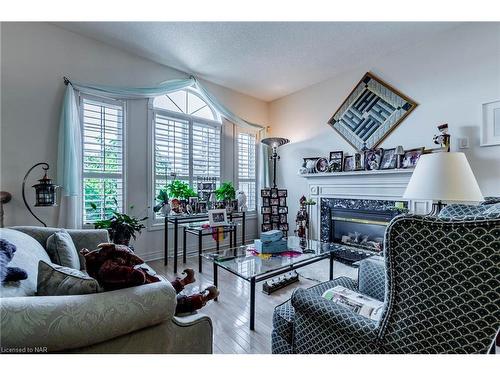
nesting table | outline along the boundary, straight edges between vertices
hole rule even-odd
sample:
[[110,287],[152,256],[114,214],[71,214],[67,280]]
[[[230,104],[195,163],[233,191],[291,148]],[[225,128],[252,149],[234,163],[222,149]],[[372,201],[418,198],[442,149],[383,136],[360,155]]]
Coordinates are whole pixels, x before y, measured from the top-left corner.
[[[201,214],[187,215],[188,214],[170,215],[166,216],[164,220],[164,265],[168,266],[169,234],[169,224],[173,225],[173,267],[174,274],[177,272],[179,236],[179,225],[193,223],[199,223],[208,220],[208,214],[206,213]],[[233,222],[235,219],[241,221],[241,244],[243,245],[245,241],[246,221],[246,212],[234,212],[227,215],[230,222]],[[185,245],[183,245],[183,263],[186,263],[186,252]],[[234,243],[234,247],[237,242],[235,234]]]

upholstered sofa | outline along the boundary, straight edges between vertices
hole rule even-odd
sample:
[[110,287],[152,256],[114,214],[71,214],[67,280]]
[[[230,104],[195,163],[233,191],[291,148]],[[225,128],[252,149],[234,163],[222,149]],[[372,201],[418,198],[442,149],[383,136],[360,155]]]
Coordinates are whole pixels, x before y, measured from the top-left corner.
[[[0,286],[0,345],[3,352],[24,352],[28,349],[53,352],[104,353],[212,353],[212,341],[213,331],[211,319],[201,313],[185,317],[175,317],[176,294],[174,289],[166,279],[156,283],[113,291],[82,295],[60,296],[36,296],[38,264],[40,260],[51,262],[44,247],[49,236],[60,229],[54,228],[26,227],[15,227],[10,229],[0,229],[0,237],[5,239],[16,245],[17,251],[8,266],[20,267],[27,271],[28,279],[13,283],[5,283]],[[99,243],[109,241],[106,230],[67,230],[77,249],[85,248],[94,249]]]
[[[309,353],[486,353],[491,350],[495,336],[500,326],[500,203],[477,206],[455,205],[447,206],[438,217],[410,215],[398,216],[391,221],[385,233],[384,261],[365,260],[360,265],[358,281],[343,277],[306,289],[296,289],[290,300],[276,307],[273,318],[272,352],[276,354]],[[384,302],[382,317],[377,321],[366,318],[322,297],[322,292],[336,285],[341,285]]]

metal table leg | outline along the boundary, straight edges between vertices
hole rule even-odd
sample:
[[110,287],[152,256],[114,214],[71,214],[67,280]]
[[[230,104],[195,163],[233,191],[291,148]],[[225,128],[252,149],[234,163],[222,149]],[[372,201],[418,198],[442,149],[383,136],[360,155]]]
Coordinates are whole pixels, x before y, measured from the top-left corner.
[[178,249],[178,220],[176,217],[174,220],[174,273],[177,273],[177,267]]
[[242,214],[242,245],[246,244],[245,243],[245,239],[246,225],[246,212],[243,211]]
[[186,229],[187,228],[183,227],[183,262],[185,265],[186,261],[186,255],[187,249],[186,251],[187,234]]
[[250,279],[250,330],[254,330],[255,328],[255,292],[256,282],[255,277],[254,277]]
[[168,220],[169,219],[165,218],[164,231],[164,265],[167,266],[168,264]]
[[[213,278],[214,286],[217,287],[218,285],[218,267],[216,262],[214,260],[213,265]],[[214,301],[217,301],[218,299],[219,298],[215,298]]]
[[330,253],[329,263],[330,261],[329,270],[329,280],[333,280],[333,272],[334,258],[333,253]]
[[199,272],[202,273],[202,238],[203,240],[202,234],[202,230],[198,231],[198,249],[199,255],[198,253],[199,268]]

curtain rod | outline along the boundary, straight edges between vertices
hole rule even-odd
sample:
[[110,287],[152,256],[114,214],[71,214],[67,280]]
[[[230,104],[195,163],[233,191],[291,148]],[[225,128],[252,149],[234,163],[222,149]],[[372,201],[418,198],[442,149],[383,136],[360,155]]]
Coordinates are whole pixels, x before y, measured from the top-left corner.
[[65,76],[63,77],[64,83],[66,86],[72,82]]

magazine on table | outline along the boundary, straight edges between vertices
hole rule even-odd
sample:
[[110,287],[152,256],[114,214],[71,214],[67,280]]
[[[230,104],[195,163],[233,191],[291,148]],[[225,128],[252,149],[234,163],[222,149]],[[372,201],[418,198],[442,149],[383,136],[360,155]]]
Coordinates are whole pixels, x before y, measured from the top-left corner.
[[342,286],[335,286],[335,287],[327,290],[323,293],[322,297],[343,306],[360,315],[376,321],[380,320],[383,306],[383,302],[349,289]]

